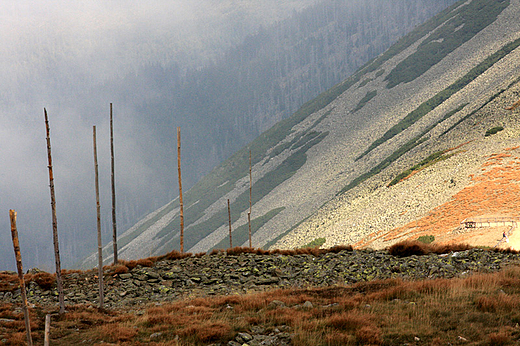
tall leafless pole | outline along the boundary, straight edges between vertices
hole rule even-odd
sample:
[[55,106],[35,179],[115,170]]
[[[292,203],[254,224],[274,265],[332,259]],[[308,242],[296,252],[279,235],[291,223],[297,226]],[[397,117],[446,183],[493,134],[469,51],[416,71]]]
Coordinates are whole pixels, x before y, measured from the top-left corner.
[[112,198],[112,212],[113,234],[113,265],[117,264],[118,260],[117,239],[116,204],[115,181],[115,174],[114,151],[113,126],[113,110],[112,103],[110,103],[110,137],[111,159],[111,176]]
[[62,314],[65,312],[64,296],[62,280],[61,273],[61,264],[59,252],[59,247],[57,226],[56,205],[54,183],[52,164],[50,133],[49,123],[46,109],[44,107],[44,113],[46,128],[46,132],[47,136],[46,139],[47,143],[48,159],[49,181],[51,200],[52,219],[53,231],[53,238],[55,258],[56,270],[57,290],[58,288],[59,306],[60,306],[59,313]]
[[249,195],[249,210],[248,217],[249,237],[249,247],[252,248],[252,244],[251,227],[251,223],[252,203],[252,173],[251,154],[251,149],[249,152],[249,176],[250,180]]
[[178,171],[179,191],[180,213],[180,252],[183,253],[184,249],[184,225],[183,202],[182,188],[181,169],[181,138],[180,127],[177,127],[177,141]]
[[33,346],[32,340],[30,324],[30,320],[29,313],[27,305],[26,288],[23,273],[23,269],[20,249],[17,229],[16,224],[16,219],[17,213],[13,210],[9,211],[11,226],[11,230],[14,249],[16,260],[17,267],[22,299],[22,309],[24,314],[24,318],[27,336],[27,341],[29,346]]
[[49,338],[50,330],[51,315],[47,313],[45,320],[44,339],[44,346],[49,346],[49,342],[50,336]]
[[228,211],[229,228],[229,232],[230,248],[232,248],[233,247],[232,242],[232,227],[231,216],[230,205],[230,201],[231,200],[227,199]]
[[98,268],[99,290],[99,304],[100,308],[103,308],[104,302],[103,279],[103,266],[102,247],[101,226],[100,207],[99,190],[98,167],[97,153],[96,134],[96,128],[97,127],[93,126],[93,149],[94,155],[95,177],[96,206],[97,212],[97,227],[98,249]]

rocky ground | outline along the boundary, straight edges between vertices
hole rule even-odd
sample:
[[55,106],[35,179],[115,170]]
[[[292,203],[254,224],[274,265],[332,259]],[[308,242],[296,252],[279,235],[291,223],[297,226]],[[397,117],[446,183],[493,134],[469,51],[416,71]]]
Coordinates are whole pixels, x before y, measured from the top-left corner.
[[[196,296],[239,294],[276,288],[303,287],[317,287],[348,284],[377,279],[397,278],[408,279],[447,278],[467,275],[481,271],[485,272],[496,271],[508,265],[520,263],[520,255],[479,249],[465,251],[439,255],[433,254],[400,258],[391,255],[385,250],[344,250],[337,253],[328,253],[316,256],[308,254],[298,255],[262,255],[247,253],[236,255],[228,255],[224,252],[217,254],[173,260],[158,261],[153,267],[137,266],[133,269],[116,274],[109,268],[104,276],[105,286],[105,308],[137,307],[141,308],[148,302],[160,302]],[[65,304],[98,304],[98,281],[95,270],[64,274]],[[28,300],[30,304],[41,305],[57,305],[57,288],[45,289],[32,280],[28,285]],[[20,289],[0,293],[1,302],[20,303]],[[34,268],[31,273],[38,272]]]
[[[486,273],[498,271],[508,266],[520,264],[520,255],[509,251],[499,251],[476,249],[440,254],[415,255],[400,257],[392,255],[386,250],[364,250],[338,249],[334,251],[318,253],[316,248],[307,254],[294,255],[245,253],[231,254],[224,252],[198,257],[157,261],[153,266],[150,260],[139,261],[147,266],[138,265],[130,269],[125,266],[107,267],[104,274],[105,292],[105,308],[143,316],[150,306],[158,306],[169,301],[204,296],[241,294],[283,288],[331,287],[378,279],[399,278],[405,280],[463,277],[480,272]],[[96,269],[82,272],[64,273],[65,306],[77,305],[98,306],[98,281]],[[288,325],[281,325],[267,329],[260,326],[254,326],[246,332],[239,333],[226,345],[290,345],[294,332]],[[27,286],[28,300],[32,307],[57,309],[58,302],[56,286],[43,287],[31,280]],[[21,303],[20,289],[6,288],[7,283],[3,282],[3,290],[0,294],[0,302],[17,305]],[[284,303],[273,298],[270,304],[274,308],[283,307]],[[308,309],[314,307],[309,300],[300,306],[291,308]],[[150,342],[162,338],[161,333],[151,333]],[[0,344],[7,342],[0,328]],[[35,275],[42,272],[32,268],[28,273]],[[0,318],[0,326],[11,321]],[[1,275],[16,274],[12,272],[2,272]],[[83,344],[90,344],[86,338]]]

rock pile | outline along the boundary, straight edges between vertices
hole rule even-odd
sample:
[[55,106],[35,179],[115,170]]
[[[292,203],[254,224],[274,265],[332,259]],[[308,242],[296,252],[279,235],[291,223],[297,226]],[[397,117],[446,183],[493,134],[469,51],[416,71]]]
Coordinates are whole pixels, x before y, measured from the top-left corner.
[[[355,283],[361,281],[392,278],[412,279],[443,278],[460,277],[476,272],[487,272],[496,271],[508,265],[519,263],[520,255],[479,249],[470,250],[440,255],[433,254],[400,258],[391,255],[385,250],[344,250],[337,253],[327,253],[319,256],[307,255],[262,255],[247,253],[236,255],[228,255],[224,252],[219,254],[173,260],[158,261],[153,267],[138,266],[127,272],[105,274],[105,303],[107,308],[140,308],[148,303],[168,301],[189,297],[213,295],[224,295],[245,293],[278,288],[320,287]],[[65,304],[98,304],[98,295],[96,271],[92,270],[85,272],[77,272],[64,275]],[[29,303],[43,306],[57,304],[57,292],[54,286],[49,289],[42,288],[35,282],[30,282],[27,287]],[[0,299],[4,302],[17,303],[21,301],[19,289],[0,293]]]

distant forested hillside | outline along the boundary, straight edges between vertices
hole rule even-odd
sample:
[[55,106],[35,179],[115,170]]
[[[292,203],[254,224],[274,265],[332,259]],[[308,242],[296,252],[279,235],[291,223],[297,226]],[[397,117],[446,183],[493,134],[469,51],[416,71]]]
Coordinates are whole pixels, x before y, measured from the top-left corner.
[[[434,1],[352,1],[336,0],[332,1],[321,1],[269,27],[261,27],[257,33],[248,35],[242,43],[228,50],[202,68],[184,68],[175,64],[168,65],[152,64],[143,66],[138,73],[110,83],[106,87],[127,92],[129,96],[120,95],[124,101],[134,103],[138,119],[144,128],[149,128],[164,151],[155,155],[166,158],[175,146],[174,128],[181,126],[183,130],[183,148],[187,187],[193,184],[216,165],[278,121],[291,115],[304,103],[347,77],[363,64],[386,49],[399,38],[425,20],[456,1],[452,0]],[[175,167],[167,164],[158,176],[165,181],[163,186],[173,184],[175,177],[167,173]]]

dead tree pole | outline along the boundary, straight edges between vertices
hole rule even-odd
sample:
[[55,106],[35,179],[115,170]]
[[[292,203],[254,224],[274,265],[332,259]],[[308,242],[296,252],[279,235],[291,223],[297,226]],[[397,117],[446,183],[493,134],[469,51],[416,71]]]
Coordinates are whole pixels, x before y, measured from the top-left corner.
[[252,203],[252,173],[251,154],[251,149],[249,152],[249,176],[250,180],[249,193],[249,208],[248,217],[249,237],[249,247],[252,248],[252,242],[251,227],[251,223]]
[[44,339],[44,346],[49,346],[49,339],[50,329],[51,315],[49,314],[47,314],[45,320]]
[[231,200],[227,199],[228,212],[229,228],[229,232],[230,248],[232,248],[233,247],[232,242],[232,227],[231,216],[230,205],[230,201]]
[[97,127],[93,126],[93,149],[94,155],[95,177],[95,188],[96,198],[97,220],[97,227],[98,249],[98,268],[99,290],[99,304],[100,308],[103,308],[104,302],[103,279],[103,266],[102,247],[101,226],[100,207],[99,190],[98,167],[97,153],[96,136],[96,128]]
[[61,264],[59,252],[59,247],[57,225],[56,205],[54,183],[52,164],[51,148],[50,135],[50,130],[48,118],[46,109],[44,107],[44,113],[46,128],[46,135],[48,158],[49,181],[51,201],[53,235],[54,251],[55,255],[56,275],[59,303],[60,308],[58,313],[63,314],[65,311],[64,296],[62,280],[61,273]]
[[181,136],[180,127],[177,127],[177,145],[178,167],[178,173],[179,191],[180,213],[180,252],[183,253],[184,249],[184,225],[183,202],[182,188],[181,169]]
[[33,346],[32,340],[30,324],[30,320],[27,301],[26,292],[25,282],[23,274],[23,269],[20,249],[17,229],[16,224],[16,213],[13,209],[9,211],[10,217],[12,238],[16,260],[17,267],[22,299],[22,308],[24,315],[25,326],[27,335],[27,341],[29,346]]
[[112,199],[112,212],[113,234],[113,263],[114,265],[118,263],[117,235],[116,208],[115,178],[115,170],[114,149],[113,126],[113,110],[112,103],[110,103],[110,137],[111,159],[111,177]]

